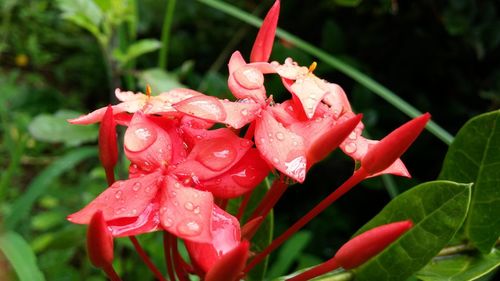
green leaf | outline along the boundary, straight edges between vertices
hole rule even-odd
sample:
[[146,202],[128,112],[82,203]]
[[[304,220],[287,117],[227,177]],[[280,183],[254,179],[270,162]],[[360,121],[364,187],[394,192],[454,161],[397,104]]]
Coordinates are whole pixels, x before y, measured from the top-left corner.
[[100,8],[94,1],[90,0],[58,0],[57,3],[58,7],[62,10],[63,14],[63,18],[85,29],[93,34],[99,41],[102,40],[103,35],[101,33],[99,27],[103,19],[103,14]]
[[28,244],[22,236],[14,232],[8,232],[0,235],[0,249],[12,266],[16,273],[20,281],[41,281],[45,280],[44,276],[38,267],[36,257]]
[[334,0],[335,3],[340,6],[353,7],[354,7],[358,6],[361,2],[361,0]]
[[150,85],[154,94],[156,94],[168,91],[172,89],[179,88],[186,88],[178,81],[177,77],[161,69],[157,68],[149,69],[143,71],[139,73],[139,81],[143,89],[146,85]]
[[500,137],[500,110],[480,115],[470,120],[461,128],[449,149],[439,178],[460,182],[474,182],[472,199],[470,210],[465,226],[466,234],[474,245],[484,253],[489,253],[491,249],[500,235]]
[[441,281],[445,280],[450,281],[468,281],[475,280],[489,273],[500,265],[500,251],[496,250],[492,250],[494,251],[487,255],[476,255],[472,256],[466,255],[458,255],[447,257],[441,257],[435,259],[415,275],[423,281]]
[[279,250],[278,254],[277,259],[273,264],[269,271],[268,278],[274,278],[287,273],[291,265],[301,256],[301,252],[310,241],[312,236],[310,232],[306,231],[300,231],[291,237]]
[[465,220],[470,200],[471,184],[462,184],[446,181],[434,181],[419,185],[393,199],[383,210],[357,232],[359,234],[380,225],[408,219],[413,220],[414,226],[397,240],[376,256],[365,263],[355,270],[356,280],[384,280],[388,281],[395,280],[405,280],[422,267],[436,255],[450,240]]
[[71,151],[61,157],[47,167],[32,180],[24,193],[12,203],[9,214],[5,217],[4,224],[4,228],[8,230],[13,228],[23,219],[28,215],[35,202],[40,196],[44,194],[47,189],[57,177],[69,170],[73,169],[75,165],[87,158],[97,156],[97,152],[95,148],[79,148]]
[[114,58],[120,63],[122,67],[126,65],[129,62],[135,59],[140,56],[150,52],[152,52],[160,48],[161,42],[157,40],[153,39],[143,39],[139,40],[128,46],[127,51],[123,52],[119,49],[115,49],[113,53]]
[[97,140],[98,128],[96,125],[83,126],[79,125],[73,125],[68,123],[67,119],[80,115],[80,113],[67,110],[60,110],[53,115],[49,114],[42,114],[35,117],[29,125],[28,129],[30,133],[36,140],[53,143],[64,143],[69,146],[77,146],[83,143]]

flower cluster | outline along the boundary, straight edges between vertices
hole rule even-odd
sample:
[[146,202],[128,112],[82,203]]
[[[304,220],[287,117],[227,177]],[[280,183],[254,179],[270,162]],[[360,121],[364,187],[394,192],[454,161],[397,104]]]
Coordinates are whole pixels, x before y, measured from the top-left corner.
[[[346,95],[340,86],[323,80],[314,74],[315,62],[308,67],[300,66],[290,58],[281,63],[275,61],[269,62],[279,14],[279,1],[276,2],[266,17],[254,44],[248,63],[237,50],[230,57],[228,86],[236,101],[223,100],[189,89],[175,89],[152,96],[149,87],[145,94],[116,90],[116,97],[122,102],[69,121],[74,124],[88,124],[101,122],[99,139],[100,155],[110,186],[84,208],[68,217],[72,223],[89,224],[89,252],[95,265],[111,273],[112,245],[107,238],[99,238],[97,243],[93,237],[114,237],[133,236],[159,230],[166,232],[168,259],[175,270],[169,269],[170,280],[185,280],[188,273],[198,275],[207,280],[237,280],[297,230],[364,178],[386,173],[409,177],[409,173],[399,158],[422,130],[429,118],[427,114],[413,120],[395,131],[380,142],[363,138],[362,116],[353,112]],[[311,166],[321,160],[338,147],[361,165],[350,179],[247,264],[251,236],[291,182],[303,182]],[[245,197],[239,211],[243,211],[250,195],[271,171],[277,174],[276,181],[244,227],[240,225],[241,214],[233,215],[225,211],[227,200],[239,197]],[[123,150],[130,163],[128,179],[115,181],[113,169],[117,162],[118,154],[115,128],[117,124],[127,127],[123,142]],[[291,97],[287,100],[277,104],[266,90],[264,82],[267,75],[277,75]],[[176,238],[183,239],[191,259],[191,264],[187,264],[179,255],[174,242]],[[388,244],[404,232],[400,226],[396,231],[382,232]],[[154,265],[149,264],[158,279],[163,280]],[[214,124],[226,124],[223,128],[213,129]],[[99,251],[105,253],[107,258],[99,258]],[[342,260],[350,260],[344,252]],[[405,223],[404,231],[412,225]],[[366,259],[377,253],[370,253]],[[107,232],[100,235],[94,232]]]

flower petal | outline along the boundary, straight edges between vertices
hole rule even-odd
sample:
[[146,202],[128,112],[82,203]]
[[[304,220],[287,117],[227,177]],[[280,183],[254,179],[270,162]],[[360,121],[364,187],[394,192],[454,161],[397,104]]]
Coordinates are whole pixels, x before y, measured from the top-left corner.
[[270,164],[283,173],[300,182],[303,182],[305,178],[306,168],[306,149],[303,138],[287,129],[272,116],[270,112],[266,111],[262,111],[262,116],[257,122],[255,132],[256,145],[264,159]]
[[352,112],[351,106],[343,89],[339,85],[332,83],[326,83],[328,90],[323,99],[323,100],[333,111],[335,118],[339,118],[343,114],[347,112]]
[[238,102],[223,101],[221,101],[227,115],[224,123],[236,129],[239,129],[246,125],[254,120],[261,109],[261,106],[251,100],[245,100]]
[[198,140],[195,144],[186,161],[177,166],[173,173],[181,177],[190,177],[196,182],[209,179],[220,175],[228,170],[236,164],[242,158],[252,145],[251,141],[237,137],[230,129],[217,129],[219,130],[205,131],[203,135],[197,135]]
[[202,95],[198,95],[184,100],[180,102],[173,105],[175,109],[185,114],[199,118],[204,119],[211,121],[218,122],[223,122],[226,118],[226,113],[223,106],[220,101],[216,98],[211,96]]
[[211,232],[213,239],[211,243],[199,243],[187,240],[185,244],[193,263],[205,273],[209,271],[212,267],[220,258],[220,257],[238,246],[241,240],[241,232],[239,223],[237,219],[215,205],[214,206],[212,211]]
[[147,172],[170,163],[172,155],[172,143],[170,137],[164,129],[159,126],[145,115],[140,112],[136,112],[130,124],[125,133],[124,140],[124,148],[126,156],[132,163],[137,165],[141,169]]
[[191,241],[202,243],[212,243],[212,238],[211,227],[213,203],[213,197],[211,193],[184,186],[174,178],[169,176],[166,180],[166,185],[161,195],[160,220],[163,228],[178,237]]
[[250,191],[254,188],[261,182],[262,182],[269,172],[270,169],[261,157],[257,149],[251,148],[236,165],[226,172],[219,176],[206,181],[200,181],[200,188],[211,192],[214,196],[222,198],[234,198],[242,195]]
[[142,177],[116,182],[108,188],[81,210],[68,216],[68,220],[77,224],[88,224],[92,216],[96,211],[101,210],[106,221],[109,221],[122,218],[133,218],[138,216],[151,202],[156,195],[158,188],[157,182],[161,179],[161,174],[157,172]]
[[296,80],[294,84],[292,84],[290,88],[293,94],[297,96],[301,103],[305,113],[308,118],[312,118],[315,112],[318,105],[322,100],[326,93],[328,92],[326,88],[326,83],[312,74],[308,74]]

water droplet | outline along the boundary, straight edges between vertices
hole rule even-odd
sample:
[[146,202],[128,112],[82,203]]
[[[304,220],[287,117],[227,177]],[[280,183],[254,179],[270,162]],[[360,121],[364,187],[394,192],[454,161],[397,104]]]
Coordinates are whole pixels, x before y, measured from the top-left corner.
[[151,187],[149,186],[148,186],[145,188],[145,192],[148,193],[152,192],[151,191]]
[[252,144],[253,143],[249,140],[244,139],[240,141],[240,145],[244,148],[247,148],[251,146]]
[[358,137],[357,136],[355,132],[352,132],[351,134],[350,132],[349,139],[354,140]]
[[126,211],[127,210],[123,207],[121,208],[115,209],[115,214],[118,215],[119,215]]
[[195,236],[200,234],[202,229],[201,225],[197,222],[193,220],[189,220],[182,223],[178,224],[177,229],[180,234],[186,236]]
[[122,195],[122,191],[121,190],[117,190],[119,191],[116,191],[115,196],[116,199],[120,199]]
[[189,211],[193,211],[194,207],[194,204],[193,203],[188,201],[188,203],[187,201],[184,205],[184,208]]
[[248,110],[245,108],[240,111],[240,112],[243,116],[247,116],[248,114]]
[[233,145],[227,142],[226,138],[216,138],[212,139],[206,140],[199,144],[203,147],[199,152],[196,158],[199,162],[208,168],[215,171],[220,171],[232,165],[229,164],[233,163],[237,156],[237,152]]
[[281,141],[284,140],[284,134],[281,132],[277,132],[276,134],[276,138]]
[[172,227],[174,223],[172,219],[167,217],[164,221],[163,224],[164,227],[168,228]]
[[174,206],[178,206],[179,204],[180,203],[176,200],[172,200],[174,201],[172,202]]
[[298,142],[296,141],[294,141],[292,142],[293,146],[298,146]]
[[194,213],[196,214],[200,214],[201,211],[200,206],[196,206],[193,210]]
[[355,152],[357,148],[356,144],[352,142],[348,143],[347,143],[345,147],[345,152],[349,154]]
[[181,187],[181,184],[179,182],[175,182],[174,184],[174,188],[178,188],[177,189]]
[[264,78],[263,74],[259,70],[254,67],[248,66],[244,66],[235,71],[234,73],[234,77],[237,82],[242,86],[247,89],[256,89],[260,88],[263,84],[264,82]]
[[276,164],[280,163],[279,162],[279,159],[277,157],[273,157],[272,161]]
[[175,191],[171,191],[170,193],[171,197],[176,197],[177,193]]
[[137,210],[136,209],[132,209],[130,212],[130,215],[136,215],[137,214]]
[[139,123],[129,127],[126,131],[124,139],[124,143],[127,150],[134,152],[138,152],[143,150],[147,148],[152,145],[155,141],[157,137],[157,133],[155,128],[148,124],[143,123]]
[[141,183],[139,182],[135,182],[132,187],[133,191],[138,191],[141,187]]

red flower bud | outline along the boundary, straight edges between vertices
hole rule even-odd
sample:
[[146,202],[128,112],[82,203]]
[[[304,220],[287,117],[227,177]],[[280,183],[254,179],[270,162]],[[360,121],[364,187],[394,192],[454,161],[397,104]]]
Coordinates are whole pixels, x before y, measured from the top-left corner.
[[234,281],[239,280],[248,257],[249,249],[249,241],[242,241],[238,246],[221,257],[213,267],[208,271],[204,280],[207,281]]
[[96,211],[92,217],[89,224],[87,234],[87,248],[90,261],[95,266],[99,268],[107,268],[111,266],[113,259],[113,238],[109,230],[103,215],[102,211]]
[[250,62],[268,62],[272,49],[274,41],[276,31],[280,8],[280,2],[281,1],[277,0],[273,5],[267,14],[258,33],[251,52],[250,58]]
[[355,237],[342,246],[337,252],[333,259],[339,265],[345,269],[349,269],[357,267],[379,253],[389,245],[396,240],[413,226],[413,223],[409,220],[382,225],[377,227],[376,227],[361,234]]
[[109,186],[114,182],[114,168],[116,164],[118,159],[117,138],[115,129],[116,125],[113,114],[113,110],[111,106],[112,105],[108,105],[100,125],[99,132],[98,142],[99,146],[99,156],[102,164],[105,170]]
[[361,166],[368,174],[372,175],[382,171],[389,167],[392,164],[402,155],[415,140],[420,133],[421,133],[431,116],[428,112],[406,123],[395,130],[369,149],[367,153],[361,160]]

